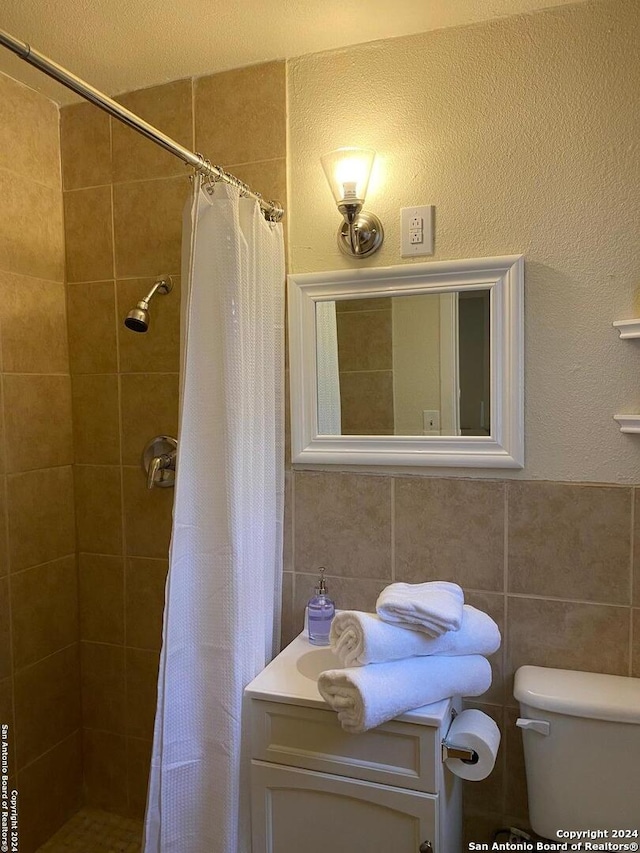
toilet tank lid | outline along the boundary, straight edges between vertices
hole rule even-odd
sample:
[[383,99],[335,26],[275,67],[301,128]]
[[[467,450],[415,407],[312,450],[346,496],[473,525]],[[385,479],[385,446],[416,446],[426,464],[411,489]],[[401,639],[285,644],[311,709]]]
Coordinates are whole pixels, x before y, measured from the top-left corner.
[[640,723],[640,679],[628,677],[524,665],[516,671],[514,686],[514,696],[518,701],[537,709],[570,715],[617,722]]

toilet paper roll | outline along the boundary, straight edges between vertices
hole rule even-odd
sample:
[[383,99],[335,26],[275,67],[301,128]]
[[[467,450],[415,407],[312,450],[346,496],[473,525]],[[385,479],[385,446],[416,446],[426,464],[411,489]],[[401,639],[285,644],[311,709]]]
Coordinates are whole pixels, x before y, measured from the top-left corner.
[[479,757],[477,764],[470,764],[458,758],[447,758],[444,763],[454,774],[465,780],[478,781],[487,777],[493,770],[501,738],[498,726],[487,714],[475,709],[469,709],[460,713],[453,721],[446,737],[446,742],[452,746],[466,747],[476,751]]

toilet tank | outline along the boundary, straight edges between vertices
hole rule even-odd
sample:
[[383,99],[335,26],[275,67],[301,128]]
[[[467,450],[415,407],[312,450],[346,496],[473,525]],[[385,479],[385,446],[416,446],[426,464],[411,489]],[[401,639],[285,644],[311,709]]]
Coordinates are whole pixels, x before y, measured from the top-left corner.
[[613,830],[637,831],[629,840],[637,842],[640,829],[640,679],[531,666],[523,666],[515,673],[514,694],[520,705],[518,725],[522,728],[531,826],[536,833],[551,840],[564,841],[569,837],[560,834],[568,831],[607,830],[606,840],[625,842],[623,837],[614,838]]

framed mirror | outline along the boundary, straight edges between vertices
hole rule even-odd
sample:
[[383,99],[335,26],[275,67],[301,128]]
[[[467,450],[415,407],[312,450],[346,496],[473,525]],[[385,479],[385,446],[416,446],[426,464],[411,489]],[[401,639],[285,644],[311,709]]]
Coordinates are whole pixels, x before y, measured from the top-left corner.
[[524,463],[523,416],[523,255],[318,273],[288,275],[292,461],[298,463],[520,468]]

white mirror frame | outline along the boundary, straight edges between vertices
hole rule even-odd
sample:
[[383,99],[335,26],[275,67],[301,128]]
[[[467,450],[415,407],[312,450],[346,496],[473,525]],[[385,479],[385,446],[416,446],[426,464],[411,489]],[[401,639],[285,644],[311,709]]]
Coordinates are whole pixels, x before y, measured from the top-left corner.
[[[288,275],[292,463],[326,464],[508,468],[521,468],[524,464],[524,335],[523,331],[524,259],[521,254],[480,259],[460,260],[364,269]],[[318,435],[316,353],[316,301],[476,290],[489,289],[491,294],[491,326],[490,349],[491,377],[491,436],[388,436]]]

